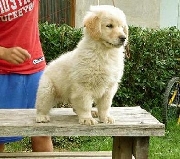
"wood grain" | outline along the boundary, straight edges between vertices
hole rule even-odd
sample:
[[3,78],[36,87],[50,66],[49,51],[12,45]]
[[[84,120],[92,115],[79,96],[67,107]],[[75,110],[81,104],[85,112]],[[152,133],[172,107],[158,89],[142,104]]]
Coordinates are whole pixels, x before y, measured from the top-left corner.
[[161,123],[149,113],[145,110],[138,107],[113,107],[111,110],[111,114],[115,119],[115,124],[108,124],[100,123],[96,125],[91,126],[81,125],[78,123],[78,119],[77,115],[73,112],[72,108],[53,108],[51,111],[51,121],[48,123],[36,123],[35,119],[36,109],[0,109],[0,136],[10,136],[14,135],[31,136],[35,136],[37,135],[42,136],[46,135],[55,136],[164,136],[165,132],[164,128],[164,124]]

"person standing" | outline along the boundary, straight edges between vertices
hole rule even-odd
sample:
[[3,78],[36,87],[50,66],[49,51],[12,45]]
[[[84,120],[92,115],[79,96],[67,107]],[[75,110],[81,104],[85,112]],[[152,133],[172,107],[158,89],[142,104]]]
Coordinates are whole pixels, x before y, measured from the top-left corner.
[[[1,82],[0,91],[0,109],[30,109],[35,107],[36,94],[38,86],[39,80],[41,76],[46,65],[45,58],[42,49],[39,37],[38,16],[39,0],[0,0],[0,84]],[[37,136],[31,137],[32,145],[32,151],[41,152],[49,152],[53,151],[53,146],[52,142],[51,137],[47,136]],[[19,136],[15,136],[13,137],[0,137],[0,152],[4,152],[5,143],[18,141],[23,138]]]

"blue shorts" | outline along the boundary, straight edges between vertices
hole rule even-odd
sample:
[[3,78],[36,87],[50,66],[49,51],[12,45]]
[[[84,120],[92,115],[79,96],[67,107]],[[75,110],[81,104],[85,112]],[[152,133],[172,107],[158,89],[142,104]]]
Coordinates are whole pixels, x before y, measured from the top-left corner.
[[[28,75],[14,74],[9,74],[1,75],[0,73],[0,96],[1,94],[0,101],[0,109],[27,109],[34,108],[35,106],[36,94],[39,82],[39,80],[43,72],[43,71],[37,73]],[[18,136],[16,137],[0,137],[0,143],[14,142],[22,139],[22,137]]]

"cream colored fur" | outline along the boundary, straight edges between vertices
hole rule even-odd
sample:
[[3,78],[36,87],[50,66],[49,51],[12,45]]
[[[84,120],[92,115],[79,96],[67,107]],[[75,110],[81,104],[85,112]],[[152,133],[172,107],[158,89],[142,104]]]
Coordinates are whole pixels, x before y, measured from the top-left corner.
[[112,102],[112,100],[118,88],[118,84],[123,76],[124,64],[124,47],[127,43],[128,37],[128,27],[124,13],[119,9],[112,6],[104,5],[100,6],[92,6],[84,19],[84,36],[78,45],[76,49],[61,56],[49,64],[46,68],[40,80],[37,96],[36,105],[37,111],[36,122],[46,122],[50,121],[49,114],[51,107],[57,104],[57,102],[71,103],[73,108],[78,115],[80,124],[93,125],[98,123],[92,116],[91,111],[93,103],[96,103],[98,113],[99,121],[106,123],[113,123],[114,119],[110,116],[109,112]]

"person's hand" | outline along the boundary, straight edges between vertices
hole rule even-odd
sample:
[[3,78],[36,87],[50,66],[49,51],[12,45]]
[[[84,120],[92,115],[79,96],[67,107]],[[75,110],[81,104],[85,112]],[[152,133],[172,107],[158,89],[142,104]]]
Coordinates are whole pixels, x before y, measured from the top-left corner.
[[0,48],[0,59],[2,59],[13,64],[20,64],[22,63],[31,57],[31,56],[28,52],[28,51],[20,47],[7,48],[1,47]]

